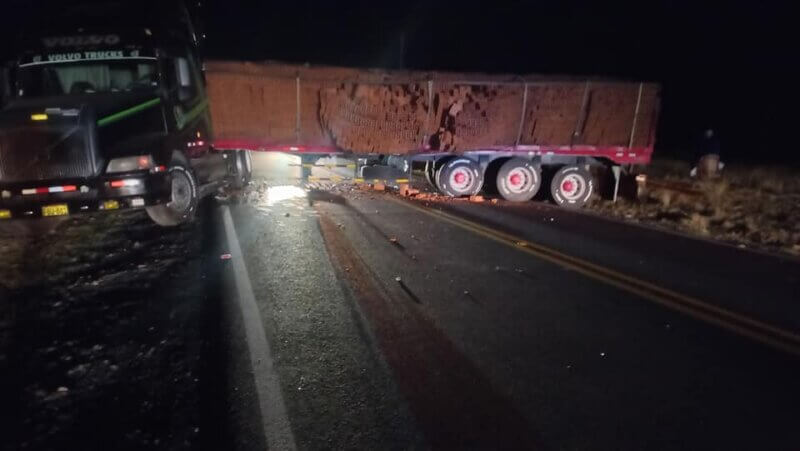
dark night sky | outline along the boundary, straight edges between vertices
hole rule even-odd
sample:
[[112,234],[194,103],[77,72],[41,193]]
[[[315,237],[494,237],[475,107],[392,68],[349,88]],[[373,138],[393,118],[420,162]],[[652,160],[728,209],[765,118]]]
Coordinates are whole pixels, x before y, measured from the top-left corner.
[[[448,2],[432,0],[378,1],[332,1],[288,0],[280,2],[220,0],[205,0],[200,11],[207,36],[206,55],[226,59],[270,60],[376,67],[518,73],[561,73],[610,76],[658,81],[664,84],[659,146],[662,152],[688,151],[696,135],[708,125],[719,130],[727,157],[800,163],[792,146],[798,86],[797,23],[788,3],[763,1],[706,3],[653,0],[633,2],[581,1],[544,1],[510,2],[497,0]],[[0,17],[0,25],[7,34],[21,10],[31,10],[30,2],[14,1],[9,13]]]

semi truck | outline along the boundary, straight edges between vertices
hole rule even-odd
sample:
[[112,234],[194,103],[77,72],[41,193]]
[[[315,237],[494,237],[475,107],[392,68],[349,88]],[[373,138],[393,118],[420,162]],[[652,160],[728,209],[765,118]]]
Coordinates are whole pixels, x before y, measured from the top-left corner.
[[66,216],[83,212],[143,208],[156,223],[170,227],[193,219],[199,199],[226,185],[246,184],[249,161],[246,152],[213,149],[210,118],[197,37],[188,13],[180,2],[157,2],[75,5],[53,20],[27,27],[26,34],[18,41],[15,59],[3,69],[0,112],[0,220]]
[[289,152],[303,155],[342,152],[361,156],[386,157],[375,159],[405,170],[421,165],[432,186],[448,196],[470,196],[486,188],[511,201],[529,201],[546,185],[553,202],[566,207],[581,207],[596,191],[592,167],[610,168],[617,180],[622,166],[648,164],[652,156],[659,110],[659,85],[651,83],[565,76],[513,75],[411,71],[394,71],[263,63],[211,61],[205,64],[216,149]]
[[[509,201],[529,201],[546,186],[554,203],[569,207],[581,207],[596,191],[592,167],[610,168],[618,178],[620,166],[649,163],[653,150],[659,103],[658,84],[583,77],[374,70],[268,62],[202,61],[196,29],[184,7],[177,3],[175,14],[154,13],[141,4],[129,9],[123,5],[76,7],[55,26],[31,29],[0,79],[0,220],[71,215],[79,212],[143,208],[156,223],[169,227],[191,220],[200,199],[224,186],[242,187],[251,179],[251,151],[273,151],[300,155],[305,162],[333,154],[346,154],[360,161],[389,165],[406,174],[418,166],[434,188],[449,196],[467,196],[490,189]],[[181,18],[170,23],[152,23],[159,17]],[[161,10],[170,2],[155,2]]]

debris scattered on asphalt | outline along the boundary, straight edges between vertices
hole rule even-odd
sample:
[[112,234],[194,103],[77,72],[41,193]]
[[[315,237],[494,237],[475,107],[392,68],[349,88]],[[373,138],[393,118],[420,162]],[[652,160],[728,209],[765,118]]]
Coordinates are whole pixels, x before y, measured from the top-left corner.
[[395,279],[396,282],[401,283],[402,283],[402,278],[400,276],[396,276]]
[[469,197],[469,201],[472,202],[479,203],[484,202],[484,197],[481,195],[473,195]]
[[290,217],[291,216],[289,212],[287,212],[283,215],[286,217]]

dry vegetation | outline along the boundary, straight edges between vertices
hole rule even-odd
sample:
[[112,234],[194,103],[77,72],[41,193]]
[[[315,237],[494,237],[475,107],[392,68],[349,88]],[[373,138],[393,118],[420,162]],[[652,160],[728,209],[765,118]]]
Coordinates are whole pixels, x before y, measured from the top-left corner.
[[633,221],[655,225],[711,238],[741,246],[800,255],[800,179],[798,171],[779,167],[756,167],[734,166],[726,167],[721,177],[712,180],[698,181],[688,177],[690,168],[688,163],[677,161],[656,161],[644,171],[651,182],[662,181],[671,186],[667,187],[648,182],[647,188],[638,190],[638,197],[620,198],[616,205],[605,200],[595,202],[591,209]]

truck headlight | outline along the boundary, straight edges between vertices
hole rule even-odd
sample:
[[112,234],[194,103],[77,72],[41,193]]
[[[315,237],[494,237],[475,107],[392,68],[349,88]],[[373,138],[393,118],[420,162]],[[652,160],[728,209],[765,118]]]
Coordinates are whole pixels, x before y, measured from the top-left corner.
[[106,171],[108,173],[116,173],[133,171],[138,170],[151,169],[153,166],[153,161],[151,155],[139,155],[141,156],[136,156],[117,158],[113,159],[108,163]]

